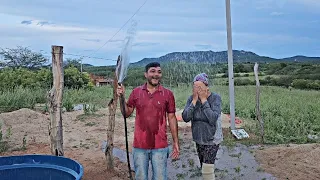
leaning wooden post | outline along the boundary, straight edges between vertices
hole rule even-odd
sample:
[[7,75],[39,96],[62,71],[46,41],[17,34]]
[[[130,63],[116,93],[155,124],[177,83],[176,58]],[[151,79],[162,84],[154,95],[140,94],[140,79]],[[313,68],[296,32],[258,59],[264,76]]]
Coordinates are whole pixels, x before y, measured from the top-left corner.
[[261,115],[260,106],[260,84],[258,74],[258,65],[256,62],[254,66],[254,71],[256,83],[256,116],[260,124],[260,131],[262,140],[264,143],[264,122]]
[[52,64],[53,82],[53,86],[51,90],[49,91],[48,96],[48,101],[50,117],[49,133],[51,142],[51,152],[53,155],[60,156],[64,156],[63,145],[63,140],[62,117],[62,103],[64,83],[63,59],[63,46],[52,46]]
[[[107,130],[107,145],[105,149],[105,154],[107,166],[107,170],[108,168],[109,170],[114,168],[113,155],[113,144],[114,134],[115,120],[115,116],[117,105],[118,100],[117,93],[118,80],[117,77],[117,71],[115,71],[115,74],[113,84],[113,97],[110,101],[108,105],[109,113],[109,120]],[[120,54],[118,57],[116,69],[118,69],[119,64],[120,60]]]

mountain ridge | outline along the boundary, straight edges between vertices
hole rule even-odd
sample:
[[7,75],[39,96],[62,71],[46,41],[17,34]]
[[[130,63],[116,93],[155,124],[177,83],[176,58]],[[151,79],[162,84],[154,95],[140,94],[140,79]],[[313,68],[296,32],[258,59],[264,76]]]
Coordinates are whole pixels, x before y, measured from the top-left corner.
[[[144,58],[136,62],[130,63],[130,66],[144,66],[148,63],[153,62],[159,62],[163,64],[166,63],[177,61],[188,63],[208,63],[212,64],[219,63],[228,63],[228,51],[215,51],[209,50],[207,51],[200,51],[178,52],[171,52],[159,57]],[[266,56],[261,56],[255,53],[250,51],[240,50],[233,50],[233,59],[234,63],[252,63],[256,62],[260,63],[283,62],[307,62],[320,63],[320,57],[312,57],[301,55],[297,55],[289,57],[281,58],[274,58]],[[89,64],[83,64],[83,66],[96,66]],[[113,67],[116,65],[110,65],[107,67]]]
[[[214,51],[210,50],[208,51],[201,51],[179,52],[172,52],[156,58],[144,58],[141,60],[130,64],[136,66],[142,66],[148,63],[156,61],[162,63],[177,61],[183,61],[187,63],[228,63],[228,55],[227,51]],[[300,55],[290,57],[282,58],[274,58],[266,56],[261,56],[255,53],[250,51],[238,50],[233,50],[233,59],[234,63],[262,62],[266,63],[271,62],[304,62],[315,61],[320,62],[320,57],[311,57]]]

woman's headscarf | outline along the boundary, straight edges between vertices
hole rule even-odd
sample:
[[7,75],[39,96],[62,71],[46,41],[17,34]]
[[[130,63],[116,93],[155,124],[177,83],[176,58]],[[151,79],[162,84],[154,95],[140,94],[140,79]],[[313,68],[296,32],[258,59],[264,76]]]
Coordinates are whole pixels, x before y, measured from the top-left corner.
[[208,75],[204,73],[199,73],[201,74],[196,75],[194,78],[193,82],[197,81],[201,81],[202,82],[207,86],[209,85],[208,76]]

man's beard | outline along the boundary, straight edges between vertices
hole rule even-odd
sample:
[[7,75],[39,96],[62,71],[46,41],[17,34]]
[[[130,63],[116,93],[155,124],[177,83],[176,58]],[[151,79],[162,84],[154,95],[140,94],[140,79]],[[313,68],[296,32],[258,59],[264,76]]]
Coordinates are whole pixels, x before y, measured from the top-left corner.
[[[154,77],[150,77],[152,78],[148,78],[148,83],[153,86],[154,86],[154,87],[159,85],[161,80],[160,78]],[[152,84],[152,79],[157,79],[158,81],[158,83],[154,84],[153,82]]]

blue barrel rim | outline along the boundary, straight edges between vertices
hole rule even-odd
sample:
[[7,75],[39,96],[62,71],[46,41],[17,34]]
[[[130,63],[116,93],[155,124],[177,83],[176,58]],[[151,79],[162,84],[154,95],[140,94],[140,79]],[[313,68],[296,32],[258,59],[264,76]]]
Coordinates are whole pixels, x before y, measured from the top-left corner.
[[27,168],[35,168],[54,169],[64,171],[64,172],[69,173],[77,179],[75,180],[80,180],[84,173],[84,169],[82,164],[75,160],[64,156],[59,156],[43,154],[25,154],[23,155],[18,155],[4,156],[0,156],[0,160],[2,158],[25,158],[40,157],[51,158],[64,159],[72,162],[78,166],[79,166],[79,173],[72,169],[60,165],[46,164],[36,164],[26,163],[28,162],[23,163],[7,165],[0,165],[0,171],[8,169],[13,169],[12,166],[15,166],[16,169]]
[[[15,165],[14,169],[33,168],[50,169],[54,169],[68,173],[75,177],[77,179],[79,179],[81,177],[80,174],[76,173],[75,171],[68,168],[62,167],[64,166],[50,165],[46,165],[44,166],[43,164],[39,165],[33,164],[15,164],[14,167]],[[4,171],[6,170],[13,169],[11,166],[13,165],[4,165],[6,166],[1,166],[0,171]]]

